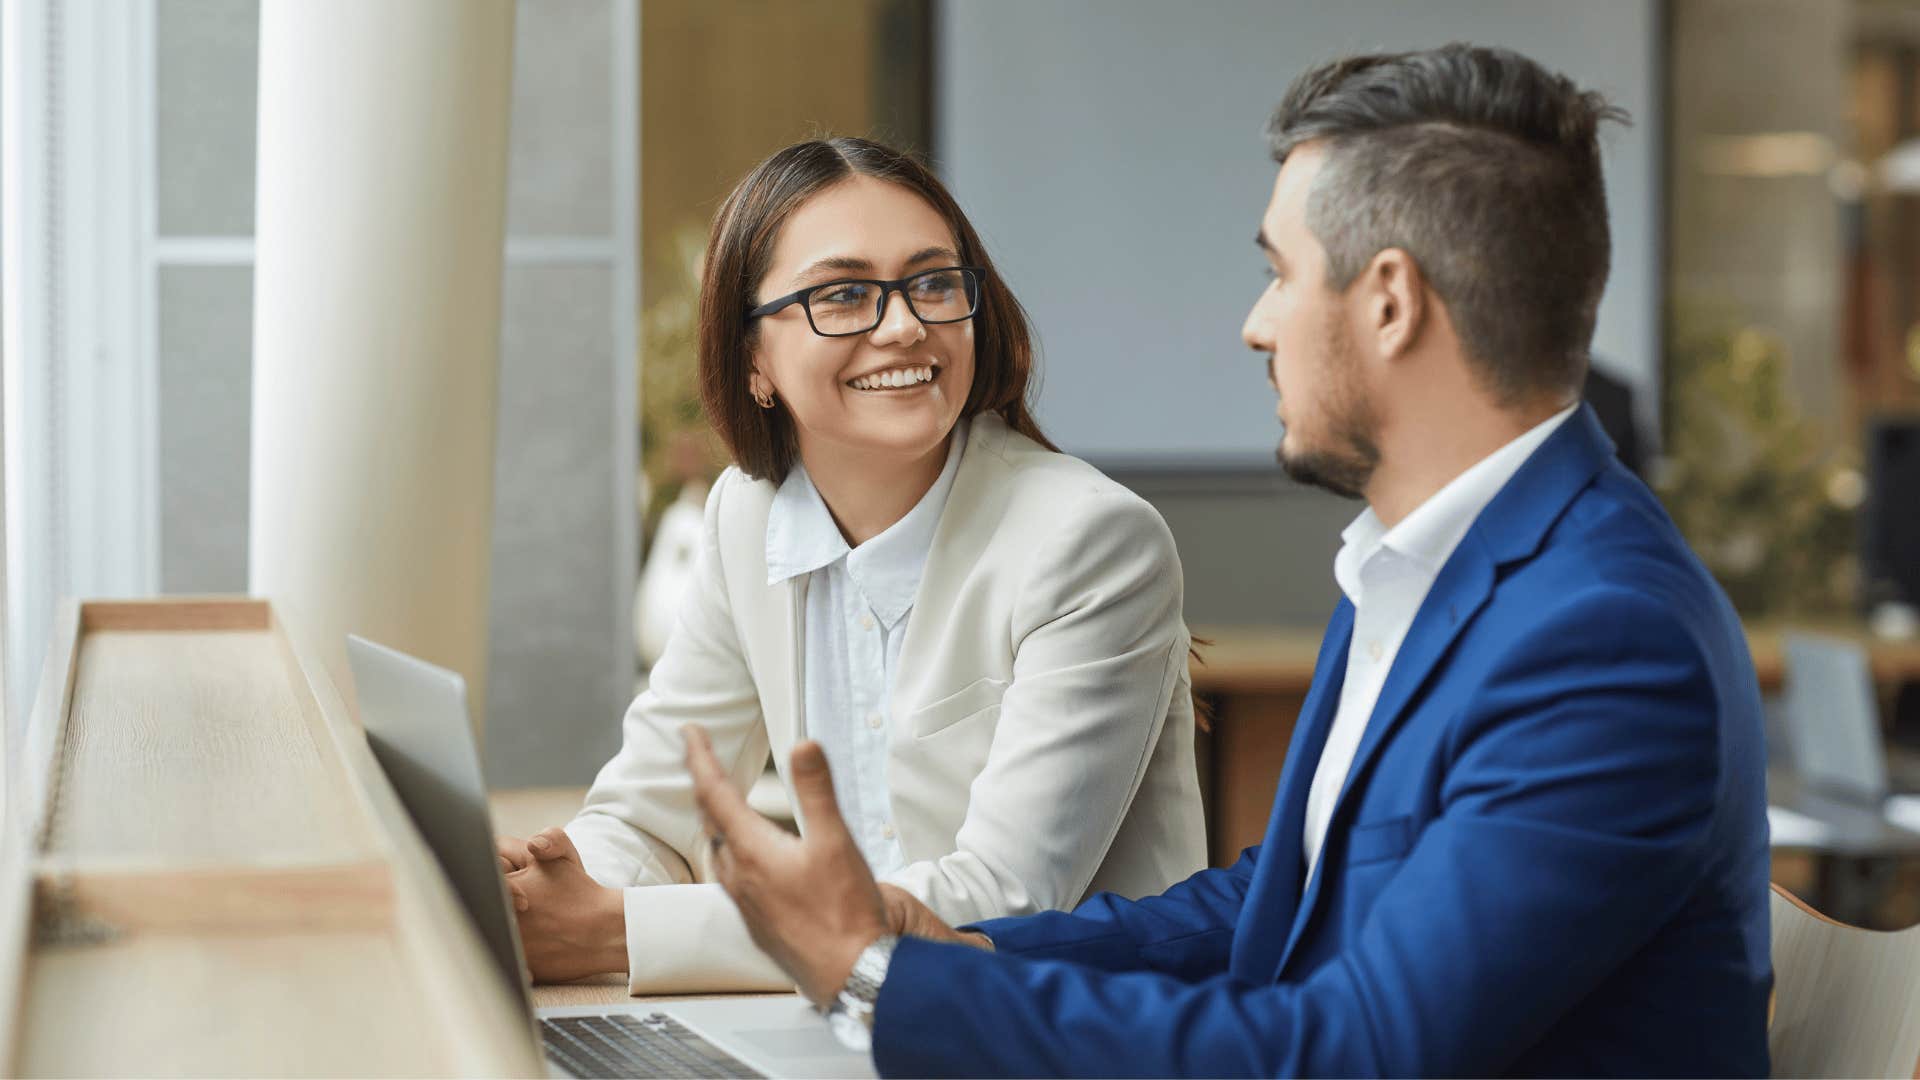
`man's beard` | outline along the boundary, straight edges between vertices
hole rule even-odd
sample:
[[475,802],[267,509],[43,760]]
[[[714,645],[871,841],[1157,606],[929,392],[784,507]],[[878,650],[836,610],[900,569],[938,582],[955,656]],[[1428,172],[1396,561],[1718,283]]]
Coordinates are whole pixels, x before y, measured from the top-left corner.
[[1371,441],[1356,441],[1339,451],[1311,451],[1298,455],[1287,455],[1283,446],[1276,451],[1276,457],[1286,474],[1296,482],[1320,488],[1345,498],[1360,499],[1378,463],[1378,451]]
[[1377,423],[1353,365],[1351,345],[1338,325],[1329,325],[1329,346],[1323,358],[1323,367],[1330,379],[1325,409],[1326,446],[1306,449],[1297,454],[1287,454],[1284,439],[1276,451],[1276,458],[1287,475],[1296,482],[1321,488],[1345,498],[1361,498],[1379,462]]

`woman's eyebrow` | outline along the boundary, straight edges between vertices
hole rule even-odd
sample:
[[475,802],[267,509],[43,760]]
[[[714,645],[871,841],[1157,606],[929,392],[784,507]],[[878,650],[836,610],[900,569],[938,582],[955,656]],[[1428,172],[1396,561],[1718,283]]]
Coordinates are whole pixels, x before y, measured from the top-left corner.
[[958,263],[959,255],[951,248],[943,245],[934,245],[922,249],[911,256],[906,260],[904,265],[911,266],[939,258],[943,258]]
[[[834,271],[864,273],[874,273],[874,264],[861,256],[836,255],[822,258],[808,265],[792,278],[790,284],[796,286],[823,271]],[[909,267],[937,259],[944,259],[957,262],[959,257],[952,248],[944,245],[934,245],[919,250],[910,256],[902,265]]]
[[861,273],[873,273],[873,264],[868,260],[857,256],[837,255],[819,259],[805,267],[791,279],[791,283],[796,285],[822,271],[847,271]]

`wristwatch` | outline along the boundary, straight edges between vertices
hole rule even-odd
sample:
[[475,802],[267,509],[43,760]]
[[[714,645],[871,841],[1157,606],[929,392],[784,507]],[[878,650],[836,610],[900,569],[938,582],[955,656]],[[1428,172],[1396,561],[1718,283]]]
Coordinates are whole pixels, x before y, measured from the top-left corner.
[[850,1050],[866,1052],[871,1049],[875,1007],[893,953],[899,939],[892,934],[879,938],[865,948],[857,959],[847,981],[827,1010],[826,1017],[830,1029],[838,1040]]

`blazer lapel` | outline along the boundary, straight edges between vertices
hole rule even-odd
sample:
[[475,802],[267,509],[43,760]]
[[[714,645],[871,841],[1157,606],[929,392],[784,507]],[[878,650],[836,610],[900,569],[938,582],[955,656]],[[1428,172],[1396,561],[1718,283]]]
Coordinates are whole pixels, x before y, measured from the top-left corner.
[[922,653],[951,645],[948,619],[921,614],[952,612],[958,605],[970,576],[1001,526],[1012,484],[1008,483],[1004,445],[1011,434],[999,416],[984,412],[969,421],[968,441],[933,538],[905,630],[890,703],[896,717],[936,696],[935,679],[953,669],[950,663],[919,663]]
[[785,777],[787,752],[804,731],[804,679],[803,648],[805,598],[809,575],[804,574],[767,584],[766,533],[774,487],[763,480],[740,485],[722,504],[721,551],[726,579],[737,584],[730,591],[734,620],[755,685],[776,768]]
[[1272,975],[1283,941],[1282,932],[1295,921],[1300,899],[1303,868],[1302,837],[1306,796],[1336,713],[1342,687],[1354,617],[1353,605],[1342,599],[1329,623],[1316,662],[1310,691],[1303,705],[1286,755],[1277,795],[1234,941],[1230,969],[1238,976],[1260,982]]
[[[1543,444],[1478,516],[1430,589],[1399,650],[1365,730],[1329,822],[1329,831],[1345,828],[1352,791],[1402,720],[1412,699],[1429,680],[1454,642],[1491,597],[1499,568],[1531,557],[1577,494],[1611,461],[1613,449],[1589,406],[1584,405]],[[1277,964],[1264,975],[1275,979],[1285,969],[1314,913],[1325,875],[1313,874]]]

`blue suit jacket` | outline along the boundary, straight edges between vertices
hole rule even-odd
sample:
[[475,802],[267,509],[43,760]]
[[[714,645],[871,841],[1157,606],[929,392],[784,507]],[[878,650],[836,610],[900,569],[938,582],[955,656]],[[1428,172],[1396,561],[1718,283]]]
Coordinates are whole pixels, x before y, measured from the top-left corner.
[[1132,902],[1103,893],[1073,911],[984,923],[998,953],[911,939],[900,942],[877,1004],[874,1057],[883,1075],[1767,1075],[1765,1019],[1771,981],[1762,711],[1741,624],[1649,491],[1620,466],[1590,410],[1583,407],[1534,454],[1476,521],[1433,585],[1396,658],[1336,806],[1316,875],[1304,882],[1301,830],[1308,788],[1336,708],[1354,612],[1344,601],[1330,622],[1262,846],[1245,851],[1233,868],[1203,871],[1159,896]]

